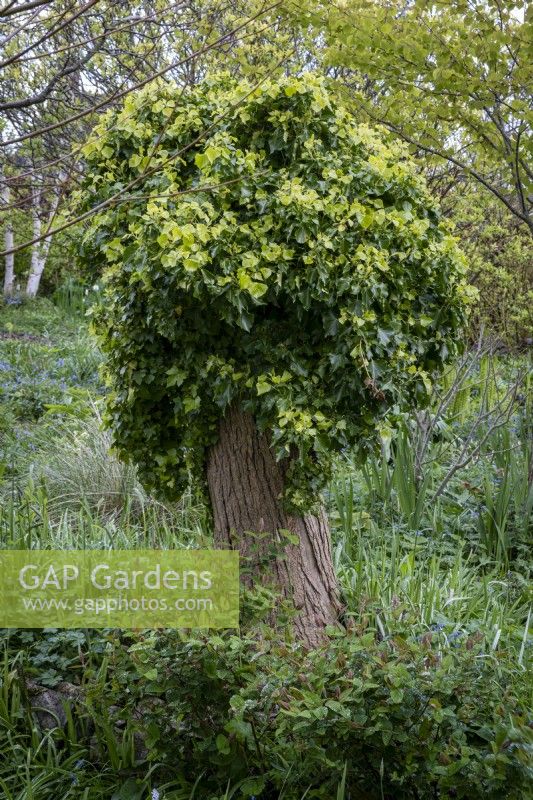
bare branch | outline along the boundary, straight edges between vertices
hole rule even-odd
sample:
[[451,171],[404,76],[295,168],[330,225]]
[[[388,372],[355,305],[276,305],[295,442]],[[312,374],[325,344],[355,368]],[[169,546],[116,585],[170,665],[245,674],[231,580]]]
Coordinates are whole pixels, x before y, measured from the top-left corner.
[[[256,82],[248,92],[228,108],[228,111],[218,117],[193,140],[189,144],[172,154],[164,163],[144,172],[111,197],[98,204],[91,209],[73,219],[67,221],[63,224],[17,246],[8,251],[0,252],[0,257],[21,251],[43,240],[46,236],[55,234],[63,231],[89,218],[101,210],[115,203],[131,189],[138,184],[175,160],[207,136],[225,116],[238,108],[262,83],[292,55],[293,51],[285,55]],[[187,194],[199,191],[196,187],[176,194]],[[211,190],[222,187],[222,184],[217,184],[210,187],[204,187],[204,191]],[[131,199],[126,197],[120,202],[127,202]]]
[[89,0],[86,4],[73,15],[59,25],[42,35],[37,41],[30,44],[26,48],[0,63],[0,68],[3,68],[15,62],[21,57],[66,27],[92,7],[97,4],[101,0]]
[[12,0],[9,4],[0,10],[0,17],[4,17],[4,18],[28,11],[41,6],[49,4],[50,0],[33,0],[30,2],[25,3],[21,5],[15,5],[15,0]]

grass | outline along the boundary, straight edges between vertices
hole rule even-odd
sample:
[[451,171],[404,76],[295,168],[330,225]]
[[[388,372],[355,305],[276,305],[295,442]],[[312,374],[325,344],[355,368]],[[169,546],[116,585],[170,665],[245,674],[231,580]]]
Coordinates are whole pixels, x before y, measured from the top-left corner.
[[[339,460],[327,497],[334,545],[334,558],[349,615],[357,632],[374,633],[376,638],[426,641],[442,652],[482,642],[483,657],[493,661],[496,675],[503,657],[522,678],[530,663],[532,590],[530,552],[533,528],[533,489],[531,481],[533,401],[527,359],[478,355],[452,369],[436,392],[429,415],[406,418],[399,433],[383,441],[382,452],[361,466],[351,456]],[[203,503],[191,492],[175,505],[160,503],[140,486],[134,466],[121,463],[110,451],[110,441],[101,424],[102,392],[97,370],[100,357],[87,332],[83,317],[43,302],[0,309],[0,548],[74,548],[197,547],[210,542],[209,518]],[[28,674],[50,686],[65,678],[79,683],[97,681],[104,659],[112,657],[115,640],[111,633],[50,631],[5,633],[0,686],[0,789],[6,800],[47,800],[60,794],[67,798],[149,800],[155,765],[135,761],[133,731],[126,726],[119,735],[102,719],[83,715],[65,731],[40,733],[17,675]],[[201,796],[199,787],[181,785],[177,780],[157,787],[161,800],[178,800]],[[337,798],[346,798],[345,775],[338,785]],[[225,797],[241,797],[238,787],[229,787]]]
[[532,489],[527,490],[527,454],[524,447],[509,447],[504,466],[491,463],[489,455],[470,468],[467,476],[459,474],[443,497],[431,503],[431,490],[438,482],[445,465],[432,463],[431,472],[421,477],[417,488],[410,462],[410,450],[401,440],[392,465],[384,455],[358,472],[350,463],[340,465],[332,489],[332,518],[335,523],[335,562],[350,612],[361,631],[370,628],[383,637],[397,634],[438,637],[445,647],[474,635],[482,636],[493,649],[508,647],[516,653],[517,662],[522,668],[524,660],[524,641],[530,642],[526,621],[533,601],[530,578],[531,509]]
[[109,434],[103,430],[98,406],[91,404],[92,415],[74,420],[54,417],[52,427],[43,424],[33,432],[31,458],[21,459],[0,513],[0,540],[5,548],[18,546],[63,549],[71,547],[115,548],[160,547],[166,549],[200,543],[206,536],[205,508],[195,503],[190,493],[177,505],[165,504],[148,495],[138,480],[135,467],[122,463],[112,454]]

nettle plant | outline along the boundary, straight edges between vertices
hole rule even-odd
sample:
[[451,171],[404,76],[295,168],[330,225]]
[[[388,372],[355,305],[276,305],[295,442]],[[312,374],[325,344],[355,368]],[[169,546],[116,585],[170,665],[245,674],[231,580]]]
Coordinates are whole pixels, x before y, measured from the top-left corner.
[[390,415],[426,397],[434,373],[456,352],[468,297],[464,260],[402,145],[386,142],[378,132],[357,124],[322,79],[310,74],[264,82],[258,87],[220,74],[185,90],[162,81],[127,99],[122,110],[104,115],[84,150],[88,171],[84,189],[85,208],[99,206],[83,242],[84,257],[95,267],[104,263],[105,300],[94,319],[107,360],[108,422],[121,455],[136,462],[146,484],[178,497],[192,477],[208,483],[217,545],[238,547],[255,564],[269,560],[269,576],[295,600],[295,632],[311,645],[321,640],[324,627],[337,619],[341,606],[331,560],[327,521],[320,507],[320,490],[329,477],[332,456],[346,448],[368,449],[380,437]]

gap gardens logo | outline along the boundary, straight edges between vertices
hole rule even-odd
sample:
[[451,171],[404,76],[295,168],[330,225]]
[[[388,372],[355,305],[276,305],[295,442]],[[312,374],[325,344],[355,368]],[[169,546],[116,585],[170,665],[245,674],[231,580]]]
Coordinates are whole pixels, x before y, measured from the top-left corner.
[[179,550],[171,551],[149,550],[115,551],[88,550],[80,551],[4,550],[0,552],[0,628],[105,628],[109,627],[132,628],[225,628],[238,626],[239,610],[239,553],[227,550]]

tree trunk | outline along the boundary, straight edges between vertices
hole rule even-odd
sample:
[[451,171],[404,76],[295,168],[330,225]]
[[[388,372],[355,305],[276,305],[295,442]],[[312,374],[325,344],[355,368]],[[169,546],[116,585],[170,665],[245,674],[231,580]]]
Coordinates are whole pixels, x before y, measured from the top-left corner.
[[[44,262],[42,258],[42,241],[34,241],[31,253],[30,270],[27,281],[26,292],[27,296],[32,297],[36,296],[39,286],[42,273],[44,269]],[[40,205],[40,192],[33,196],[32,211],[32,224],[33,240],[38,239],[41,234]]]
[[[266,436],[260,434],[251,415],[232,406],[221,421],[218,442],[211,449],[208,456],[207,479],[214,517],[215,543],[217,547],[238,549],[244,562],[241,566],[251,566],[251,573],[243,579],[249,584],[257,580],[274,582],[284,596],[291,598],[297,611],[294,626],[296,636],[313,648],[325,640],[325,626],[335,624],[342,610],[332,559],[328,523],[323,510],[319,515],[291,516],[284,511],[281,502],[286,462],[276,462]],[[298,536],[299,544],[283,543],[283,530]],[[273,542],[284,549],[285,558],[271,555]],[[260,573],[265,560],[269,561],[266,575]]]
[[[13,227],[9,219],[9,209],[7,210],[8,218],[5,223],[4,234],[4,248],[7,253],[5,257],[5,266],[3,290],[5,296],[9,296],[13,294],[14,286],[14,253],[10,252],[14,245],[14,238]],[[2,190],[2,195],[3,205],[9,206],[10,202],[10,188],[6,183]],[[0,172],[0,179],[3,177]]]
[[[39,241],[34,242],[32,250],[30,271],[27,282],[26,293],[27,297],[35,297],[38,291],[42,275],[45,267],[52,238],[52,233]],[[45,234],[51,229],[59,204],[62,194],[62,184],[65,179],[65,175],[62,171],[59,175],[58,186],[52,201]],[[34,197],[32,214],[33,216],[33,238],[38,239],[41,235],[41,225],[40,214],[41,194],[39,191]]]

